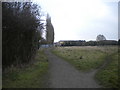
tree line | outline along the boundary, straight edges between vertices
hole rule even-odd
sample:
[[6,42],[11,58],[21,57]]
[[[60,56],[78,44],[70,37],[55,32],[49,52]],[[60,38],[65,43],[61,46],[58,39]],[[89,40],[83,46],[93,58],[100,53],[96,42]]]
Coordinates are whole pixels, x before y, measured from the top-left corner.
[[[2,2],[2,63],[3,69],[12,65],[19,66],[23,64],[29,63],[32,59],[33,60],[37,50],[38,50],[40,42],[39,41],[43,39],[42,35],[44,28],[47,28],[46,24],[45,26],[41,19],[42,16],[41,7],[36,4],[35,4],[31,2]],[[54,41],[54,38],[51,40]],[[47,30],[49,31],[49,27]],[[54,33],[54,28],[53,31]],[[53,35],[54,37],[54,34]]]
[[79,40],[77,41],[62,41],[63,43],[59,46],[97,46],[110,45],[118,45],[119,41],[112,40],[108,40],[94,41],[87,41],[83,40]]
[[60,45],[63,46],[97,46],[110,45],[120,45],[120,38],[118,41],[114,40],[106,40],[105,36],[100,34],[96,37],[96,41],[87,41],[87,42],[84,40],[75,40],[63,41],[59,41]]

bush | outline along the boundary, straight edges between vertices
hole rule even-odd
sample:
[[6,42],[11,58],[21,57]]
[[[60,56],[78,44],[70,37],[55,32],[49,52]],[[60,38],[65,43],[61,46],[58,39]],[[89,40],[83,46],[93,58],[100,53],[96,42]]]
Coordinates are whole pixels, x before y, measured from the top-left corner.
[[7,67],[14,64],[15,65],[19,65],[24,63],[28,63],[34,56],[35,53],[38,47],[38,43],[40,36],[38,36],[40,32],[37,30],[40,25],[40,20],[37,18],[41,15],[39,15],[39,10],[38,5],[34,4],[30,2],[23,2],[25,3],[19,2],[3,2],[2,5],[2,49],[2,57],[3,63],[2,61],[3,66],[3,70],[6,66]]

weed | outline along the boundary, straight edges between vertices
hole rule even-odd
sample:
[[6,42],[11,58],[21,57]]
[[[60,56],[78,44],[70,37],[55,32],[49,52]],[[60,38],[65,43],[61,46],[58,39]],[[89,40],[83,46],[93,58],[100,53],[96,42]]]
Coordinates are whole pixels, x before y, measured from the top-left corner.
[[44,75],[47,73],[48,65],[47,59],[43,51],[44,50],[39,50],[37,56],[36,54],[35,62],[31,65],[27,67],[21,68],[22,69],[14,67],[15,69],[11,71],[9,71],[9,68],[7,73],[2,73],[4,74],[3,77],[3,88],[39,88],[44,87],[43,83],[44,79]]

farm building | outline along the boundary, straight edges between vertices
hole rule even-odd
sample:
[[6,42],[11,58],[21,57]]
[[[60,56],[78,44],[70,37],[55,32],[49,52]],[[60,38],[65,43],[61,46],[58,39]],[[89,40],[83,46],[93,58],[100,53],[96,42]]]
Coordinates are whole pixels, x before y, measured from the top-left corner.
[[87,41],[83,40],[60,40],[59,43],[60,46],[80,46],[85,45],[83,44]]

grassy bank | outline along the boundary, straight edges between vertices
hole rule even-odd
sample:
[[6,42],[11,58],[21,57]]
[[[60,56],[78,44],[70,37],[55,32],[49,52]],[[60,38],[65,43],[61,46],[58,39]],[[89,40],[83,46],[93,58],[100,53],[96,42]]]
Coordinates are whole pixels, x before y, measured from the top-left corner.
[[106,62],[106,57],[109,57],[110,61],[107,65],[108,66],[106,66],[96,74],[96,78],[99,82],[99,83],[105,87],[109,87],[112,88],[110,87],[117,88],[118,86],[118,51],[117,53],[118,49],[117,46],[103,46],[95,47],[97,46],[93,47],[87,46],[88,47],[84,46],[86,47],[59,47],[54,49],[53,52],[53,53],[62,58],[70,63],[78,69],[82,71],[90,71],[91,69],[95,69],[100,67],[104,62],[105,60]]
[[39,50],[36,56],[35,60],[33,64],[26,66],[28,67],[20,68],[12,67],[8,69],[6,73],[2,73],[4,74],[3,77],[3,88],[40,88],[44,87],[45,81],[44,83],[45,78],[45,74],[46,74],[48,69],[48,65],[47,58],[44,53],[43,50]]

